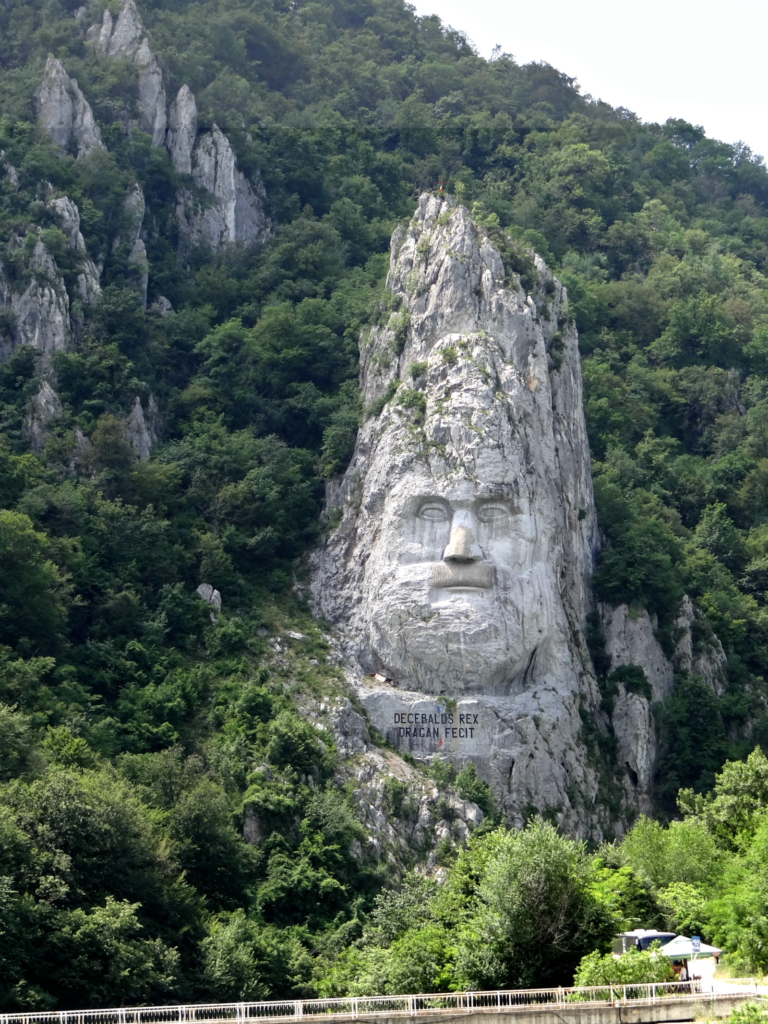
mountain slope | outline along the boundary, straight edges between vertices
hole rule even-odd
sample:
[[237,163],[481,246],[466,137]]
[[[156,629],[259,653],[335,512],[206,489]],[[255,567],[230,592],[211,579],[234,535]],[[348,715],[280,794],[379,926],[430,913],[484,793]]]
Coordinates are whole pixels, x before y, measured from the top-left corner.
[[[440,180],[507,252],[528,289],[534,248],[566,284],[579,333],[599,524],[604,541],[594,589],[606,606],[630,602],[655,616],[657,641],[670,653],[683,593],[699,607],[690,668],[721,640],[728,662],[722,694],[684,671],[656,715],[664,754],[655,784],[658,808],[670,814],[679,787],[710,788],[722,763],[765,740],[768,417],[768,173],[745,147],[720,144],[683,121],[643,126],[630,112],[589,101],[555,68],[478,58],[462,36],[396,2],[108,5],[11,0],[0,8],[0,489],[0,702],[0,858],[4,1005],[29,1007],[298,994],[317,990],[329,961],[359,933],[376,890],[414,863],[438,867],[492,803],[478,779],[432,779],[384,748],[362,752],[348,737],[376,740],[349,700],[334,648],[294,589],[298,561],[320,536],[323,485],[347,467],[363,409],[357,385],[359,337],[366,324],[389,317],[383,289],[390,234]],[[607,806],[623,777],[609,726],[583,723]],[[604,625],[595,618],[590,640],[606,708],[620,685],[606,659]],[[196,596],[200,583],[220,590],[220,614]]]

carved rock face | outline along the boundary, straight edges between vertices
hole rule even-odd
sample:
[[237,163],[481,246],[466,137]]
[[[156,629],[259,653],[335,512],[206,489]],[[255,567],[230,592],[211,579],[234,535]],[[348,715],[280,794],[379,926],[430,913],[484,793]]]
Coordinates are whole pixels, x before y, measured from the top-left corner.
[[[329,505],[341,509],[341,523],[314,558],[312,588],[316,609],[339,627],[349,658],[351,680],[374,725],[394,744],[424,759],[441,752],[461,765],[471,758],[512,820],[522,823],[525,807],[557,808],[561,825],[584,834],[594,827],[593,804],[597,783],[580,740],[580,704],[596,708],[599,697],[583,639],[596,532],[576,333],[565,307],[565,291],[538,258],[528,266],[533,294],[522,290],[509,252],[506,264],[484,230],[451,201],[424,195],[408,228],[394,234],[388,285],[393,309],[385,326],[375,327],[361,345],[361,382],[366,405],[389,398],[379,415],[369,416],[359,432],[354,457],[342,481],[329,489]],[[578,792],[584,803],[572,803],[568,794]]]
[[[538,658],[552,645],[568,647],[568,615],[582,621],[594,542],[594,520],[575,331],[562,316],[563,290],[539,260],[540,286],[547,299],[546,318],[524,292],[505,287],[504,263],[464,210],[425,197],[406,237],[395,241],[388,285],[402,303],[386,328],[375,330],[363,355],[363,386],[370,401],[394,378],[401,387],[379,417],[365,423],[343,489],[348,497],[342,527],[330,542],[316,595],[325,614],[351,629],[359,663],[427,694],[477,693],[502,695],[516,692]],[[404,352],[397,359],[395,349],[407,324]],[[552,345],[560,362],[555,373]]]
[[[457,455],[464,464],[449,468],[436,449],[426,460],[391,469],[387,494],[366,560],[360,612],[371,648],[372,666],[427,693],[455,695],[461,693],[507,694],[536,651],[565,621],[556,596],[557,524],[530,483],[516,453],[505,407],[495,408],[493,395],[483,380],[476,379],[475,395],[487,398],[485,425],[492,437],[472,451],[477,436],[470,430]],[[463,433],[460,415],[451,416],[450,399],[439,418],[442,426],[452,418],[458,433]],[[470,360],[463,369],[469,378],[481,377]],[[375,499],[369,510],[377,516]]]

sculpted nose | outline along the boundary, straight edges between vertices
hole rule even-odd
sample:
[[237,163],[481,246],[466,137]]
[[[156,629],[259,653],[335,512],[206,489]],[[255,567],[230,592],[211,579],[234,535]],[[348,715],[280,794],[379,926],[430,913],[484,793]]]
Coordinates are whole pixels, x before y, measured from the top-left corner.
[[452,522],[449,543],[443,553],[443,560],[458,562],[472,562],[482,560],[482,552],[477,541],[477,525],[474,515],[466,510],[459,510],[454,514]]

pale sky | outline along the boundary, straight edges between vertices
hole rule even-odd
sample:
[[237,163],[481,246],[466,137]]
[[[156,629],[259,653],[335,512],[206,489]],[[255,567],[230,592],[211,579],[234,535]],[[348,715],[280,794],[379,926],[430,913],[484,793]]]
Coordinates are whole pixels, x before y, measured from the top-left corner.
[[520,63],[544,60],[578,81],[583,93],[635,112],[643,121],[663,121],[674,116],[703,126],[709,136],[731,143],[741,140],[768,161],[768,1],[734,0],[718,3],[708,0],[646,0],[629,4],[620,0],[544,0],[537,3],[512,3],[500,0],[414,0],[418,14],[438,14],[443,22],[465,32],[483,56],[488,57],[497,43]]

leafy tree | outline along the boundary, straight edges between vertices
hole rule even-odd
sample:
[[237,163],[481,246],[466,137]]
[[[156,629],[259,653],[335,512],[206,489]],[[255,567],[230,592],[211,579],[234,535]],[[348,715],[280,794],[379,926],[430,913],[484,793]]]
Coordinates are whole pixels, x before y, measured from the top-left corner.
[[632,946],[626,953],[616,958],[611,954],[602,955],[596,950],[582,958],[575,974],[573,982],[574,986],[593,986],[661,983],[675,980],[675,976],[669,960],[654,949],[640,951]]
[[583,846],[559,834],[552,826],[536,819],[520,833],[507,833],[487,866],[478,888],[476,914],[457,934],[456,971],[466,986],[475,988],[512,987],[530,987],[536,982],[555,983],[574,968],[586,950],[606,943],[614,931],[614,920],[596,899],[591,888],[595,870]]

